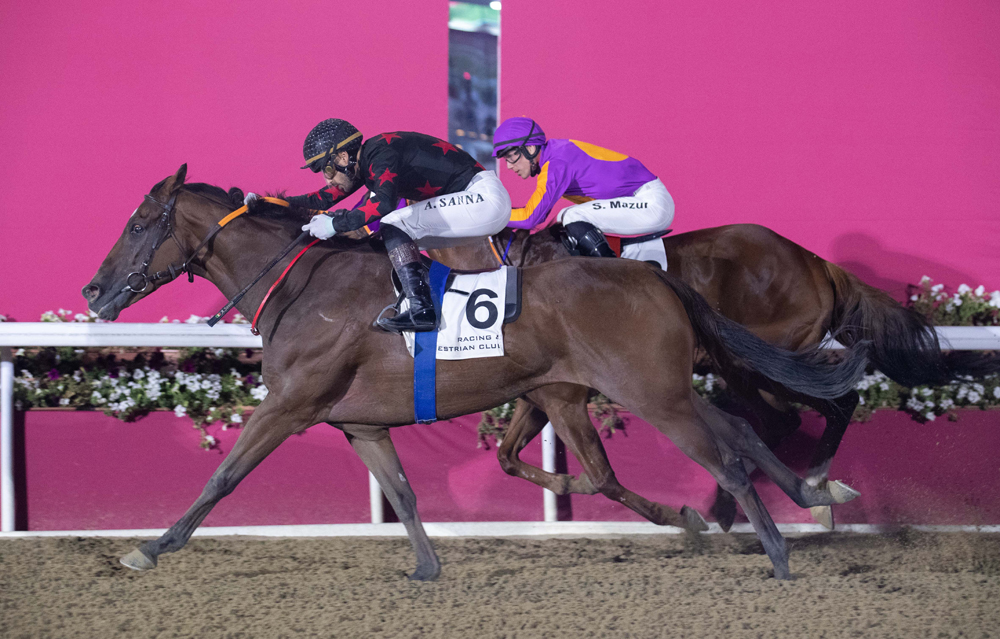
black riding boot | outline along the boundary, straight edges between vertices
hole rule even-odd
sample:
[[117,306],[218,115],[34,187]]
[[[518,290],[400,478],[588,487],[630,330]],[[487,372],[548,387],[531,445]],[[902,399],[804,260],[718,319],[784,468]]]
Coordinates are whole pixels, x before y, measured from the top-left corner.
[[581,255],[596,257],[617,257],[609,245],[603,233],[593,225],[587,222],[574,222],[565,225],[565,229],[570,238],[574,240]]
[[383,318],[378,321],[378,326],[386,330],[397,333],[405,331],[423,332],[435,330],[437,323],[436,315],[431,297],[431,291],[423,276],[423,268],[419,260],[419,253],[415,245],[405,233],[388,225],[383,225],[383,237],[387,246],[390,259],[399,278],[404,294],[409,302],[409,309],[390,318]]

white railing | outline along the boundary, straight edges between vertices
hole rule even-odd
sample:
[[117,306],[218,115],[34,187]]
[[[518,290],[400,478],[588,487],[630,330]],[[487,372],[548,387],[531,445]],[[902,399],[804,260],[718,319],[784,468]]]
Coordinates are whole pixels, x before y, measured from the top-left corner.
[[[210,327],[204,324],[144,323],[0,323],[0,498],[2,505],[0,516],[0,532],[14,531],[15,507],[15,489],[13,471],[13,347],[201,347],[224,348],[262,348],[261,338],[250,334],[248,324],[227,324]],[[944,347],[954,350],[1000,350],[1000,327],[942,327],[937,329]],[[555,452],[555,437],[550,423],[542,433],[544,470],[554,472]],[[382,493],[373,476],[369,474],[372,523],[383,523]],[[556,522],[555,495],[546,490],[544,500],[544,522]]]

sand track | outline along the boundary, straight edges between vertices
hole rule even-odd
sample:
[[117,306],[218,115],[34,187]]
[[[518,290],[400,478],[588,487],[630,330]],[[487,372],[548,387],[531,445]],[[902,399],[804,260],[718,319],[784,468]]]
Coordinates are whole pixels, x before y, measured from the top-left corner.
[[444,566],[441,578],[434,583],[411,583],[403,575],[413,568],[409,543],[403,539],[352,539],[268,540],[229,538],[193,540],[181,553],[162,556],[158,569],[140,575],[117,564],[118,557],[134,548],[134,541],[119,539],[0,539],[0,637],[472,637],[479,639],[494,637],[1000,637],[1000,535],[902,533],[886,536],[831,534],[789,539],[793,582],[775,582],[758,542],[752,536],[704,536],[695,542],[672,536],[605,539],[435,539]]

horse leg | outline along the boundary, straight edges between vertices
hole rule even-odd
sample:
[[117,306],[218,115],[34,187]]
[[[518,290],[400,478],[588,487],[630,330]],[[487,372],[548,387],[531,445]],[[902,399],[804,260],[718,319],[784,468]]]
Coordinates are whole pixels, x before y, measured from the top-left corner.
[[672,440],[677,447],[711,473],[722,489],[732,494],[738,502],[747,516],[773,565],[775,579],[789,579],[788,552],[784,540],[755,490],[739,456],[724,440],[715,433],[715,429],[702,417],[702,411],[695,407],[697,402],[704,402],[691,390],[692,401],[686,406],[679,404],[671,406],[649,406],[648,402],[639,401],[631,403],[643,411],[643,418]]
[[563,384],[546,386],[527,395],[531,400],[538,403],[550,418],[555,430],[584,468],[585,472],[580,478],[588,477],[595,489],[611,500],[622,504],[657,525],[669,525],[683,528],[691,532],[701,532],[709,528],[697,510],[684,505],[679,513],[667,506],[649,500],[625,488],[619,483],[611,466],[600,438],[590,419],[586,403],[589,391],[586,387]]
[[[859,395],[855,390],[831,402],[817,402],[815,408],[826,420],[826,426],[818,443],[805,480],[808,484],[821,489],[826,487],[830,465],[844,435],[859,401]],[[814,520],[831,530],[835,528],[832,508],[828,506],[810,507],[811,514]]]
[[[765,398],[757,388],[734,379],[728,381],[729,395],[734,403],[747,409],[751,425],[768,447],[772,450],[801,425],[801,419],[796,411],[784,411],[775,406]],[[709,511],[725,532],[729,531],[736,517],[736,501],[731,494],[717,486],[716,497]],[[819,506],[815,509],[829,509],[829,506]],[[716,406],[725,412],[725,407]]]
[[441,568],[439,559],[424,529],[416,507],[416,496],[407,480],[403,469],[386,427],[378,427],[352,424],[346,425],[336,425],[344,431],[353,448],[377,480],[384,493],[404,526],[417,558],[417,568],[408,578],[421,581],[434,580],[439,576]]
[[796,475],[782,463],[757,435],[745,420],[728,414],[709,404],[699,397],[694,397],[693,402],[696,411],[718,436],[738,454],[748,459],[764,472],[800,507],[825,506],[850,501],[861,494],[838,481],[828,483],[826,487],[820,489],[807,483]]
[[289,413],[277,399],[269,395],[254,412],[244,427],[231,451],[212,475],[200,496],[184,515],[158,539],[145,542],[120,560],[123,565],[136,570],[148,570],[156,567],[159,555],[180,550],[188,541],[194,531],[219,501],[234,490],[241,480],[281,443],[294,432],[303,430],[309,425],[290,418]]
[[518,455],[529,442],[541,432],[548,421],[548,415],[523,399],[519,399],[510,423],[497,452],[498,460],[502,468],[507,474],[525,479],[558,495],[575,494],[584,494],[591,495],[598,492],[586,474],[576,477],[566,474],[548,472],[522,461]]

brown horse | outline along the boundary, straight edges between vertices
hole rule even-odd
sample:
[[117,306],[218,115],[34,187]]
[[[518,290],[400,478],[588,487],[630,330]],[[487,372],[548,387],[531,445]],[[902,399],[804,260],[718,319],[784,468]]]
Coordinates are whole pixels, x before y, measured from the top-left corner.
[[[818,352],[793,354],[771,347],[745,329],[711,310],[700,296],[680,281],[644,264],[623,260],[610,263],[584,259],[558,261],[522,269],[523,310],[518,321],[505,327],[505,357],[438,362],[437,411],[441,419],[476,412],[551,385],[570,395],[564,412],[553,400],[545,405],[555,423],[580,406],[577,395],[593,387],[615,398],[669,437],[735,496],[755,527],[779,579],[789,577],[786,546],[748,478],[743,459],[759,467],[802,507],[840,503],[858,494],[834,481],[822,490],[807,484],[776,459],[746,422],[709,405],[694,393],[690,384],[696,343],[700,343],[722,367],[768,377],[812,396],[835,397],[852,387],[864,370],[864,347],[850,353],[841,366],[827,366]],[[161,554],[180,550],[211,508],[287,437],[323,421],[341,429],[380,484],[405,527],[418,559],[414,579],[434,579],[441,567],[416,511],[416,498],[397,457],[388,428],[413,423],[413,362],[399,337],[372,329],[370,323],[392,294],[389,260],[368,244],[335,237],[306,254],[274,292],[258,323],[264,344],[262,375],[270,392],[245,425],[237,441],[190,509],[159,539],[147,542],[121,560],[138,571],[155,567]],[[102,319],[115,320],[121,311],[187,270],[213,282],[225,296],[231,296],[297,233],[301,222],[286,213],[243,215],[211,240],[203,257],[188,252],[238,205],[223,189],[203,184],[185,185],[186,165],[152,189],[138,207],[83,295]],[[275,275],[270,275],[237,306],[246,315],[258,305]],[[696,528],[704,524],[696,512],[667,512],[671,524]]]
[[[982,376],[1000,371],[999,360],[969,352],[942,353],[935,330],[922,315],[904,307],[884,293],[793,242],[762,226],[746,224],[705,229],[663,238],[669,271],[701,294],[713,308],[775,346],[794,351],[817,346],[829,332],[848,345],[863,339],[872,341],[871,364],[904,386],[945,384],[961,375]],[[760,436],[772,449],[799,426],[799,416],[780,399],[812,405],[828,422],[806,475],[809,484],[823,486],[831,463],[859,399],[854,389],[835,399],[816,398],[765,384],[766,398],[746,376],[725,376],[731,392],[759,417],[751,422]],[[593,478],[549,474],[520,460],[517,455],[548,421],[536,396],[533,406],[520,402],[498,453],[502,467],[510,474],[523,477],[558,493],[595,493]],[[616,483],[601,443],[591,426],[578,422],[576,431],[558,433],[590,473],[596,473],[603,493],[620,502],[623,492],[631,497],[624,504],[643,515],[648,503]],[[570,257],[555,228],[537,234],[508,230],[497,238],[501,252],[509,247],[508,262],[523,266]],[[723,528],[728,530],[736,515],[734,499],[720,488],[712,512]],[[833,511],[827,506],[812,508],[815,519],[832,529]],[[488,253],[477,258],[488,262]]]

